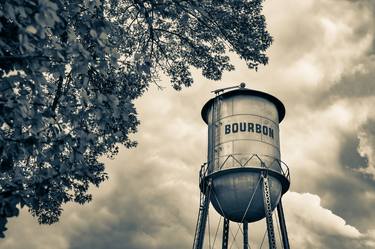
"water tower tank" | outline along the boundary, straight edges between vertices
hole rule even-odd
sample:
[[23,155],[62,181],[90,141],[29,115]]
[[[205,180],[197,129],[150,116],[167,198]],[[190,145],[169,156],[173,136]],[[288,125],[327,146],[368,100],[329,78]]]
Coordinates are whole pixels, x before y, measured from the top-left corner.
[[230,220],[237,222],[253,222],[265,218],[264,203],[260,178],[263,173],[268,174],[272,210],[277,206],[283,193],[289,189],[289,173],[280,159],[279,124],[285,116],[285,108],[281,101],[269,94],[263,92],[241,88],[236,90],[225,92],[208,101],[202,109],[202,118],[208,125],[208,165],[205,174],[205,181],[211,181],[212,193],[211,202],[216,210],[222,215]]

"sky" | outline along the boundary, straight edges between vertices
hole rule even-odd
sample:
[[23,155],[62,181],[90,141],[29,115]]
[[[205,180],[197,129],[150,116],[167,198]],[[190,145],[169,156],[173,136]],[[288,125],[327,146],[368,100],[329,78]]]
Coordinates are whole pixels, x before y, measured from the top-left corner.
[[[291,248],[318,249],[364,249],[375,248],[375,66],[375,0],[267,0],[263,7],[270,33],[275,39],[268,52],[269,64],[256,72],[248,69],[239,58],[232,56],[236,71],[225,73],[221,81],[215,82],[205,79],[195,72],[193,86],[178,92],[170,88],[167,80],[160,82],[165,88],[162,92],[155,86],[135,102],[141,122],[138,133],[134,137],[140,144],[134,149],[128,150],[122,149],[114,160],[104,159],[110,179],[98,189],[92,187],[93,201],[86,205],[66,204],[59,223],[52,225],[41,225],[24,209],[19,217],[10,219],[5,239],[0,242],[0,249],[107,249],[145,249],[192,248],[199,201],[198,176],[200,165],[206,161],[207,145],[207,127],[199,115],[203,104],[213,96],[210,91],[245,82],[249,88],[267,92],[279,98],[286,106],[286,116],[280,125],[280,132],[282,160],[289,166],[291,174],[291,189],[282,197]],[[259,248],[265,228],[265,220],[249,225],[250,245],[254,248]],[[210,231],[213,239],[219,218],[212,207],[210,214]],[[236,233],[236,224],[232,224],[231,232]],[[221,245],[216,241],[216,249]]]

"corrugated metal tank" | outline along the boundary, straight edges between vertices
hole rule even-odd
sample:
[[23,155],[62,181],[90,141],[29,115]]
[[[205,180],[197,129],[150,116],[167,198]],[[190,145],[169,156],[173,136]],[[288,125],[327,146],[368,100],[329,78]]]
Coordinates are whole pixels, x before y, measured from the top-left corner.
[[[251,222],[259,220],[265,216],[261,182],[259,181],[261,173],[267,169],[269,179],[272,209],[276,207],[282,195],[289,187],[289,181],[286,177],[281,164],[280,155],[279,124],[285,116],[285,109],[281,101],[273,96],[263,92],[242,88],[218,95],[206,103],[202,110],[202,117],[208,125],[208,160],[207,177],[212,180],[213,197],[211,197],[211,201],[216,210],[225,217],[233,221],[240,222],[244,221]],[[252,196],[253,199],[249,208],[248,204]]]

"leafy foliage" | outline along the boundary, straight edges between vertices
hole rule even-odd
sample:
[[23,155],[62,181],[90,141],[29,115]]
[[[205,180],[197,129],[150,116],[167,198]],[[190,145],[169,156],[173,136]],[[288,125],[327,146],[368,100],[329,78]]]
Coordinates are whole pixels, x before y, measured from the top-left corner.
[[129,148],[137,144],[129,138],[139,123],[133,100],[142,95],[152,82],[156,84],[160,73],[168,75],[174,88],[178,90],[193,83],[190,68],[194,67],[200,69],[205,77],[215,80],[220,79],[223,71],[235,69],[229,62],[228,51],[236,52],[252,68],[268,63],[265,52],[272,40],[265,28],[265,19],[261,14],[262,0],[186,0],[53,0],[0,0],[0,157],[0,235],[4,236],[6,218],[18,215],[18,206],[27,206],[32,214],[42,223],[50,224],[57,221],[62,211],[61,204],[72,201],[82,204],[92,199],[87,190],[91,183],[97,186],[107,178],[103,164],[97,160],[102,155],[113,156],[118,152],[117,144],[122,144]]

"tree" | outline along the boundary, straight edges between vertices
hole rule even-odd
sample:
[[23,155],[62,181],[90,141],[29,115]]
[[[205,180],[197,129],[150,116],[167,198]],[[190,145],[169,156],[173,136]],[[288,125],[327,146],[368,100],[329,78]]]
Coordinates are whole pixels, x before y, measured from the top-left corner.
[[96,0],[1,0],[0,11],[0,183],[0,235],[4,237],[5,225],[8,217],[17,216],[20,207],[26,206],[33,216],[37,217],[40,223],[50,224],[57,221],[62,211],[61,204],[72,201],[82,204],[91,200],[91,195],[86,192],[91,184],[97,186],[107,178],[104,165],[97,159],[103,155],[114,156],[118,151],[118,143],[128,148],[135,146],[136,142],[129,139],[129,134],[136,132],[139,123],[133,101],[144,93],[151,84],[157,84],[159,74],[169,75],[173,88],[179,90],[192,84],[191,67],[199,69],[207,79],[220,80],[223,71],[235,69],[229,62],[228,52],[236,52],[252,69],[267,63],[266,50],[273,40],[266,30],[265,18],[261,13],[263,0]]

